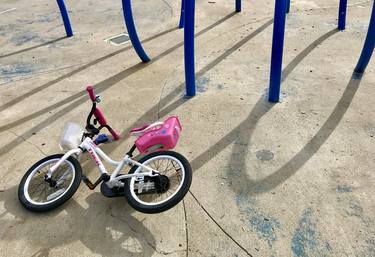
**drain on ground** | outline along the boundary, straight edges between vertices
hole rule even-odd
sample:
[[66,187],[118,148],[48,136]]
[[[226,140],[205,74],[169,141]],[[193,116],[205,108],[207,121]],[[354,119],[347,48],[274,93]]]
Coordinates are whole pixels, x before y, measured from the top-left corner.
[[122,45],[128,43],[130,39],[128,34],[122,33],[124,34],[121,34],[111,37],[107,39],[105,39],[105,41],[114,45],[119,46],[117,45]]

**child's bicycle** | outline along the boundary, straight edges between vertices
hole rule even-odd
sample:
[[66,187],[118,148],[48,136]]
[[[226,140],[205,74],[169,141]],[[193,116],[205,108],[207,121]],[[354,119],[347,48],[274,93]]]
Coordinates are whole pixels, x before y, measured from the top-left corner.
[[[92,108],[87,118],[86,130],[74,123],[67,123],[65,130],[59,146],[67,153],[48,156],[34,164],[26,173],[21,180],[18,191],[19,200],[24,207],[32,211],[41,212],[53,209],[61,205],[71,198],[78,188],[81,180],[92,190],[101,183],[101,193],[107,197],[125,196],[130,205],[138,211],[146,213],[158,213],[168,210],[180,202],[188,191],[192,180],[192,172],[189,161],[179,153],[168,151],[176,146],[182,129],[178,118],[174,116],[168,118],[163,122],[158,122],[138,128],[132,129],[130,133],[138,138],[135,143],[121,161],[115,161],[108,157],[98,146],[120,138],[118,134],[109,126],[101,111],[96,106],[100,101],[100,97],[94,94],[93,87],[88,86],[87,90],[92,101]],[[100,172],[100,177],[93,183],[83,174],[77,157],[87,151],[98,167]],[[108,173],[100,158],[101,157],[110,165],[116,167],[112,174]],[[125,175],[119,174],[125,165],[131,166],[130,171]],[[108,135],[99,133],[105,127],[112,135],[112,140]],[[133,157],[134,149],[139,151],[140,155]]]

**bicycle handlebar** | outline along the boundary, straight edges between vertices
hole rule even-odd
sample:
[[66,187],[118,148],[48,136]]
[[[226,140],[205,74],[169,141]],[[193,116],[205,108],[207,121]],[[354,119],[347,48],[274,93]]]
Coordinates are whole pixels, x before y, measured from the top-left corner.
[[107,127],[107,128],[113,137],[113,138],[116,142],[119,138],[120,140],[120,135],[110,127]]
[[111,134],[112,136],[115,141],[119,139],[121,139],[120,138],[119,134],[108,125],[103,113],[102,112],[97,106],[96,108],[96,97],[94,92],[94,88],[91,86],[87,86],[87,88],[86,89],[90,97],[90,98],[95,106],[95,110],[94,110],[93,114],[101,126],[102,127],[106,127]]
[[96,101],[96,97],[94,93],[94,88],[90,85],[89,87],[88,85],[86,89],[89,95],[91,100],[93,101],[91,102],[95,102]]

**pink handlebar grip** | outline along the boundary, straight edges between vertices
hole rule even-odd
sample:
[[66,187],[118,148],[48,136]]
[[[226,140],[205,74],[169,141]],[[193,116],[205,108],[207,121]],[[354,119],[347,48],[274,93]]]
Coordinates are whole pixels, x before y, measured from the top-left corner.
[[[107,122],[103,114],[99,108],[96,108],[94,112],[94,115],[97,120],[101,126],[107,126]],[[121,138],[120,137],[119,134],[110,127],[108,126],[107,128],[112,135],[114,140],[116,141]]]
[[108,129],[109,131],[112,135],[114,140],[116,141],[120,139],[120,137],[118,133],[111,128],[109,127]]
[[106,126],[107,124],[107,122],[102,112],[99,108],[96,107],[95,112],[94,110],[94,115],[97,120],[101,126]]
[[90,85],[89,87],[88,85],[86,89],[92,101],[94,102],[96,101],[96,97],[94,93],[94,89],[93,86]]

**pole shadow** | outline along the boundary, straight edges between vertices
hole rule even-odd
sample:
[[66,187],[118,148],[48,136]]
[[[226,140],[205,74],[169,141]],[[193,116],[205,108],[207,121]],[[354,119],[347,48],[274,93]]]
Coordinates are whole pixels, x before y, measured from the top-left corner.
[[[8,102],[1,106],[0,107],[0,112],[3,111],[8,108],[15,105],[25,99],[43,90],[52,86],[57,83],[78,73],[85,70],[90,67],[119,54],[127,51],[133,48],[131,47],[133,46],[128,46],[123,48],[102,57],[92,61],[72,71],[42,85],[30,91],[25,94],[18,97]],[[178,30],[178,28],[172,28],[167,30],[166,30],[150,37],[142,41],[142,43],[145,43],[172,32]]]
[[340,31],[338,28],[336,28],[326,33],[317,39],[313,42],[295,57],[284,69],[282,75],[282,81],[284,81],[303,59],[309,55],[312,51],[326,40]]
[[[353,75],[347,85],[343,94],[332,112],[324,124],[309,142],[290,160],[275,172],[260,180],[251,180],[248,175],[243,173],[244,170],[238,170],[237,177],[236,179],[243,180],[241,182],[233,184],[233,189],[239,194],[247,194],[251,195],[268,192],[284,182],[293,175],[308,161],[309,161],[320,148],[328,139],[338,126],[349,107],[359,87],[361,80],[357,79]],[[243,156],[239,166],[246,167],[245,161]],[[236,159],[234,156],[235,152],[233,150],[231,161],[234,165]],[[240,183],[241,187],[237,187]]]
[[[62,206],[49,212],[43,213],[33,213],[26,210],[21,206],[17,198],[17,187],[15,186],[0,193],[0,202],[2,202],[6,211],[0,214],[0,219],[2,222],[3,229],[7,231],[2,238],[2,242],[12,243],[22,241],[26,242],[39,250],[33,253],[32,256],[49,256],[52,249],[56,248],[79,241],[93,253],[105,256],[152,256],[155,251],[159,252],[165,252],[156,248],[156,240],[150,231],[139,221],[131,215],[134,210],[127,204],[124,198],[112,199],[110,202],[99,193],[92,193],[86,199],[89,208],[84,208],[72,198]],[[8,214],[13,216],[14,221],[5,218]]]
[[[151,120],[153,116],[157,119],[159,117],[158,108],[165,106],[160,112],[161,116],[163,116],[185,103],[188,99],[181,98],[167,106],[166,105],[182,92],[183,90],[184,83],[182,83],[172,91],[157,104],[150,109],[135,122],[121,133],[122,140],[129,138],[129,132],[131,128],[136,126],[141,123]],[[58,119],[69,111],[81,105],[85,96],[82,96],[74,102],[54,114],[47,119],[38,124],[7,144],[0,148],[0,156],[5,154],[29,138],[35,133],[39,131]],[[213,68],[235,51],[264,30],[273,23],[273,19],[270,19],[256,30],[244,38],[211,62],[200,70],[197,74],[197,79]],[[150,63],[142,64],[144,63],[139,63],[131,69],[130,68],[96,85],[96,92],[100,93],[115,83],[135,72],[146,65],[150,65]],[[109,153],[115,150],[119,145],[119,144],[108,147],[104,145],[103,149]],[[6,126],[1,127],[0,132],[10,128]],[[66,99],[63,101],[70,102],[71,98],[76,96],[74,95]],[[85,90],[77,94],[85,95]],[[21,119],[19,125],[23,123],[23,119]]]
[[32,50],[55,43],[62,40],[67,38],[68,37],[64,36],[44,43],[34,46],[17,51],[10,53],[2,55],[0,55],[0,59],[11,56],[26,52]]
[[[261,97],[258,101],[253,109],[245,121],[244,121],[215,144],[192,161],[193,170],[197,170],[232,143],[234,143],[234,145],[228,166],[230,170],[227,170],[228,176],[232,181],[232,189],[238,194],[252,195],[267,192],[278,186],[298,171],[319,149],[326,141],[336,128],[347,110],[359,86],[360,82],[352,77],[335,108],[325,123],[311,140],[307,143],[303,149],[277,171],[261,180],[252,180],[246,172],[246,157],[249,151],[248,146],[255,128],[259,120],[271,109],[273,105],[264,101]],[[337,33],[337,29],[333,29],[316,40],[294,58],[288,66],[284,69],[283,76],[284,81],[287,77],[300,62],[320,44],[325,40]]]
[[[185,43],[180,42],[156,56],[148,63],[139,63],[130,67],[127,69],[111,77],[100,82],[94,86],[96,92],[99,93],[111,87],[116,83],[120,81],[133,74],[139,70],[144,68],[163,58],[183,45]],[[77,103],[81,103],[84,102],[84,97],[87,91],[83,90],[69,97],[50,106],[26,116],[20,119],[2,126],[0,126],[0,132],[2,132],[17,126],[51,111],[75,100],[75,99],[79,99],[72,103],[71,106],[78,107]],[[4,105],[8,107],[13,105],[34,94],[41,90],[54,84],[88,67],[89,64],[87,64],[78,69],[67,74],[53,81],[47,83],[37,88],[22,96],[15,99]],[[236,13],[232,13],[214,23],[197,33],[194,37],[197,37],[211,30],[231,17]],[[96,62],[101,61],[105,58],[109,58],[107,56],[97,60]],[[63,108],[67,112],[74,108]],[[4,108],[0,106],[0,111],[4,110]],[[125,47],[124,49],[118,51],[125,51]],[[111,54],[112,57],[116,52]],[[0,156],[1,154],[1,148],[0,150]]]
[[[243,144],[242,148],[248,149],[247,143],[242,143],[244,138],[252,134],[255,129],[258,122],[275,104],[267,102],[264,98],[260,98],[250,113],[248,117],[235,128],[217,142],[204,152],[197,157],[192,160],[191,164],[194,171],[198,170],[200,168],[213,158],[227,147],[233,143],[238,144]],[[235,167],[239,165],[236,163]],[[237,177],[240,174],[236,174]]]
[[[246,173],[246,158],[249,150],[248,146],[250,142],[256,124],[265,113],[264,111],[258,118],[248,118],[249,122],[247,126],[251,125],[250,129],[244,125],[244,128],[238,128],[237,131],[238,136],[234,142],[234,145],[228,167],[230,167],[227,171],[229,177],[233,178],[232,189],[238,194],[254,194],[267,192],[283,182],[299,170],[300,167],[311,158],[324,142],[326,141],[327,137],[322,142],[317,142],[316,137],[324,138],[321,131],[325,131],[325,124],[311,141],[307,144],[303,150],[293,158],[285,165],[276,172],[261,180],[255,181],[251,179],[248,173]],[[340,30],[334,29],[321,36],[296,56],[286,67],[283,72],[283,81],[285,80],[304,58],[308,56],[317,46],[321,44],[330,37],[336,34]],[[319,146],[316,150],[309,155],[307,153],[311,146],[318,144]],[[327,119],[337,123],[330,133],[337,127],[339,120],[335,120],[331,115],[329,119]],[[344,92],[343,98],[339,102],[337,106],[341,107],[341,101],[346,101],[348,98]],[[347,88],[351,88],[353,82],[352,79]],[[343,117],[333,112],[334,117]],[[252,117],[253,110],[248,117]],[[303,156],[305,157],[310,156],[307,158],[301,158]],[[257,104],[254,109],[257,110]]]
[[[172,111],[181,106],[185,103],[189,101],[189,98],[181,97],[176,100],[167,106],[175,97],[182,93],[185,84],[183,82],[167,95],[161,99],[160,103],[156,104],[151,108],[135,122],[121,132],[121,138],[124,140],[129,138],[129,133],[130,129],[150,120],[154,118],[156,119],[168,115]],[[264,30],[274,22],[272,18],[253,32],[234,45],[234,46],[227,50],[204,67],[196,73],[196,78],[198,79],[217,65],[224,60],[231,54],[248,42]],[[115,150],[120,145],[104,145],[103,148],[104,151],[109,154]],[[159,112],[159,107],[163,107]],[[194,169],[194,162],[192,166]],[[1,156],[1,149],[0,154]]]

